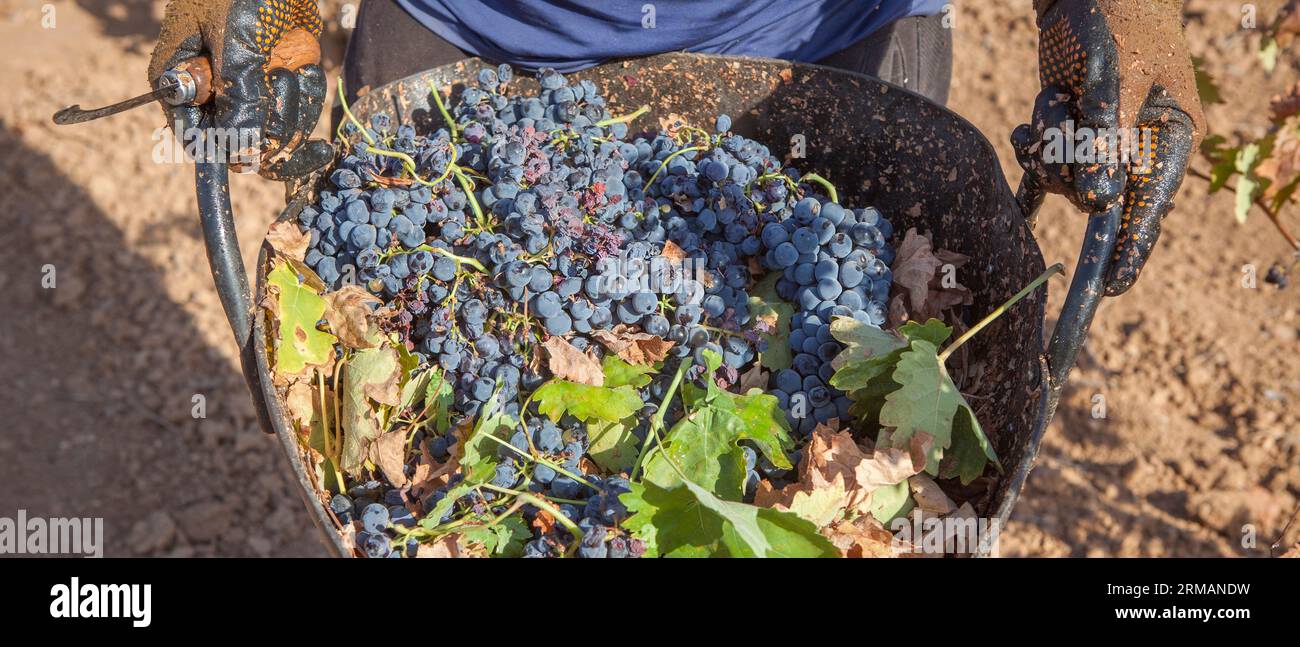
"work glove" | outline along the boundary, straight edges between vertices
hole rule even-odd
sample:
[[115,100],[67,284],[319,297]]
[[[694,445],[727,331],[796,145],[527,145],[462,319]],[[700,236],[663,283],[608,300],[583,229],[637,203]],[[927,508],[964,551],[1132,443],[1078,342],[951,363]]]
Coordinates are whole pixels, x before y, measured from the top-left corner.
[[327,83],[319,63],[322,23],[315,0],[170,0],[149,68],[149,83],[156,83],[163,73],[195,57],[206,56],[211,63],[213,102],[203,106],[164,106],[170,125],[180,124],[189,131],[218,132],[222,137],[221,151],[238,171],[254,166],[262,176],[279,181],[300,177],[326,165],[333,157],[332,147],[324,140],[307,140],[321,114]]
[[[1106,294],[1114,297],[1127,291],[1137,279],[1159,235],[1162,221],[1173,207],[1173,198],[1182,182],[1191,156],[1204,132],[1204,117],[1181,22],[1182,0],[1035,0],[1039,38],[1040,93],[1036,99],[1032,124],[1019,125],[1011,139],[1027,178],[1047,191],[1064,195],[1078,208],[1089,213],[1105,212],[1122,200],[1124,214],[1107,278]],[[1076,156],[1062,158],[1061,133],[1068,139],[1073,131]],[[1087,136],[1094,136],[1096,160],[1087,160]]]

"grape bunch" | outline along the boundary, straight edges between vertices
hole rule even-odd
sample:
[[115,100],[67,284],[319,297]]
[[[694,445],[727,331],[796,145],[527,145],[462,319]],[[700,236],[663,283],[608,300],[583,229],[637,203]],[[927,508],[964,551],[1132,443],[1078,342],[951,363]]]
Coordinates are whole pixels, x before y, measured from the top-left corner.
[[844,347],[831,336],[830,324],[835,317],[849,317],[877,328],[885,323],[887,302],[892,281],[893,250],[886,244],[893,232],[892,225],[875,208],[847,209],[837,203],[806,197],[796,203],[788,218],[766,224],[762,230],[763,264],[769,270],[782,272],[776,284],[777,294],[797,307],[791,321],[789,343],[793,358],[791,367],[777,372],[772,379],[772,392],[789,414],[797,435],[808,435],[817,424],[834,418],[848,420],[849,398],[828,384],[833,371],[832,361]]
[[[511,94],[513,71],[505,66],[482,70],[449,111],[432,95],[448,124],[427,134],[379,113],[363,125],[348,113],[339,136],[353,142],[298,221],[311,240],[305,260],[331,291],[355,284],[377,296],[397,313],[383,324],[425,368],[434,367],[451,387],[454,412],[473,420],[494,397],[503,413],[521,422],[502,451],[489,488],[456,494],[446,518],[495,510],[502,492],[525,491],[563,501],[554,512],[522,506],[536,533],[524,550],[530,556],[553,555],[567,545],[570,522],[582,530],[581,557],[639,556],[645,547],[619,529],[626,478],[585,474],[580,463],[588,448],[585,426],[568,416],[556,423],[524,408],[532,391],[550,378],[541,346],[554,336],[599,358],[607,351],[599,335],[641,333],[673,341],[658,376],[640,390],[644,415],[634,433],[641,442],[679,363],[694,362],[690,379],[715,379],[728,387],[766,350],[763,333],[775,332],[749,312],[753,270],[779,271],[778,295],[796,305],[790,338],[794,366],[772,376],[772,388],[797,431],[806,435],[815,422],[846,414],[847,400],[826,384],[835,346],[828,333],[832,316],[851,316],[874,325],[883,324],[890,277],[889,223],[874,209],[848,210],[818,192],[824,181],[786,167],[765,145],[731,132],[731,119],[721,114],[710,132],[680,123],[659,133],[630,133],[627,124],[646,110],[615,118],[592,81],[572,82],[552,70],[540,70],[538,96]],[[370,557],[401,556],[414,548],[389,549],[395,528],[414,525],[398,491],[367,481],[330,501],[335,516],[361,521],[358,545]],[[421,429],[414,440],[437,460],[447,460],[457,440],[453,434]],[[746,446],[749,491],[770,465]],[[716,352],[724,362],[717,376],[701,376],[704,351]],[[420,503],[427,512],[456,490],[456,479]]]

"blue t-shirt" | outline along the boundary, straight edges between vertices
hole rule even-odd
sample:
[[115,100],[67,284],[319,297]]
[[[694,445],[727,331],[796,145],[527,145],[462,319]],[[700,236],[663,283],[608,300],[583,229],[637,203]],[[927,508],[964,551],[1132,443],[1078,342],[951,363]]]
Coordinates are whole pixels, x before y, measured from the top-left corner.
[[399,4],[442,39],[480,57],[528,68],[551,67],[565,73],[597,65],[606,59],[647,55],[673,51],[756,56],[813,62],[843,49],[900,17],[937,14],[949,0],[481,0],[398,0]]

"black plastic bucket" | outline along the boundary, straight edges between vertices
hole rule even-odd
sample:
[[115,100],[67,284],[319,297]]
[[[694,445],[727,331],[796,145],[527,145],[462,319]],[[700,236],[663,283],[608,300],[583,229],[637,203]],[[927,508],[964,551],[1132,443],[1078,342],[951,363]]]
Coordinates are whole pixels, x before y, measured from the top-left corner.
[[[802,145],[804,158],[793,162],[804,172],[815,171],[835,184],[845,206],[876,206],[894,222],[897,237],[913,226],[931,235],[936,246],[971,256],[959,279],[974,292],[974,304],[965,311],[966,324],[977,321],[1044,271],[1044,262],[1025,215],[1040,199],[1017,199],[1008,186],[989,141],[966,120],[920,96],[867,76],[817,66],[762,59],[684,54],[667,54],[642,59],[612,62],[572,75],[596,83],[617,115],[649,104],[651,111],[629,125],[632,132],[659,127],[657,119],[674,112],[694,124],[710,123],[718,113],[731,115],[734,131],[764,142],[779,154],[789,143]],[[974,388],[972,403],[1007,470],[1004,476],[963,494],[977,504],[979,514],[1007,520],[1036,456],[1038,445],[1100,295],[1088,278],[1097,276],[1098,268],[1080,266],[1062,319],[1050,349],[1042,351],[1046,289],[1037,290],[968,344],[963,374],[976,377],[965,388]],[[266,247],[259,258],[256,298],[250,300],[233,237],[224,168],[211,165],[198,168],[199,200],[217,286],[243,352],[245,371],[265,429],[278,436],[312,517],[332,553],[347,553],[309,477],[310,471],[269,374],[266,350],[268,324],[264,309],[251,307],[265,294]],[[382,111],[424,133],[442,124],[429,90],[452,91],[452,101],[485,63],[472,59],[436,68],[370,91],[351,107],[360,120]],[[312,199],[322,177],[316,176],[297,187],[280,219],[293,218]],[[1105,213],[1089,224],[1103,239],[1113,224]],[[535,93],[538,85],[529,77],[511,82],[516,91]]]

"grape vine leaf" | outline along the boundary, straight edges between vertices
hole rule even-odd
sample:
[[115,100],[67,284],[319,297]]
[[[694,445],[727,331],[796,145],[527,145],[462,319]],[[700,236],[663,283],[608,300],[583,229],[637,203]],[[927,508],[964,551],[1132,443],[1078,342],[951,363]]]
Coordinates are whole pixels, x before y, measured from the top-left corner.
[[[784,451],[794,445],[789,434],[790,430],[789,423],[775,396],[753,389],[745,394],[735,394],[718,387],[712,379],[705,379],[705,389],[689,384],[682,386],[683,401],[688,411],[695,412],[706,408],[713,409],[714,419],[710,424],[719,426],[721,431],[732,436],[732,441],[747,440],[753,443],[766,458],[779,468],[790,469],[791,465]],[[712,376],[722,364],[721,356],[712,351],[704,351],[706,375]]]
[[319,293],[300,281],[297,274],[285,262],[277,262],[275,268],[267,275],[268,285],[275,290],[274,314],[279,323],[279,341],[276,353],[275,371],[278,378],[287,378],[303,374],[309,368],[326,366],[334,356],[335,336],[316,328],[326,309],[326,303]]
[[491,517],[485,517],[482,523],[464,525],[458,530],[462,540],[472,545],[481,545],[491,557],[509,558],[522,556],[524,543],[531,538],[532,532],[520,515],[510,515],[494,523]]
[[599,420],[610,422],[618,422],[631,416],[642,408],[643,402],[635,389],[628,384],[614,388],[592,386],[558,379],[552,379],[537,389],[532,396],[538,402],[538,410],[557,423],[566,412],[584,422]]
[[631,364],[613,355],[606,355],[602,361],[602,371],[605,377],[604,387],[615,388],[626,385],[639,389],[649,384],[652,379],[650,375],[658,371],[654,365],[640,364]]
[[967,405],[938,358],[937,348],[928,341],[918,340],[911,343],[911,349],[901,355],[893,374],[893,380],[900,384],[900,388],[885,397],[885,403],[880,412],[880,421],[883,426],[895,428],[892,440],[894,448],[905,448],[914,433],[922,430],[935,438],[927,455],[926,471],[936,475],[943,450],[950,446],[954,416],[959,408]]
[[600,467],[609,472],[616,473],[630,470],[635,464],[639,451],[637,437],[630,431],[636,424],[635,417],[618,422],[596,420],[587,424],[586,429],[589,441],[588,456]]
[[1003,470],[995,452],[972,411],[966,407],[961,407],[954,420],[953,438],[951,450],[952,461],[950,469],[940,475],[946,478],[958,477],[963,485],[967,485],[983,474],[986,462],[991,462],[1000,474]]
[[779,297],[776,291],[776,283],[781,274],[773,272],[756,284],[750,292],[748,306],[753,321],[762,322],[769,331],[761,333],[761,339],[766,342],[766,348],[760,355],[760,365],[774,372],[790,367],[792,362],[792,354],[789,346],[790,322],[794,312],[792,305]]
[[894,485],[878,487],[873,491],[870,506],[871,515],[884,524],[888,525],[893,519],[907,515],[914,506],[910,494],[910,490],[907,480]]
[[738,418],[729,412],[705,406],[688,414],[670,430],[659,449],[646,461],[644,479],[667,489],[681,484],[682,480],[677,468],[695,482],[710,492],[727,500],[738,501],[742,498],[746,470],[743,452],[736,443],[741,435]]
[[358,349],[374,347],[383,340],[376,336],[377,328],[374,322],[377,316],[376,309],[382,302],[367,290],[356,285],[346,285],[338,290],[324,295],[327,307],[323,315],[331,330],[345,347]]
[[669,557],[834,557],[840,554],[812,523],[792,513],[720,499],[701,487],[687,480],[679,487],[667,489],[650,482],[632,483],[630,492],[619,496],[631,515],[623,523],[624,527],[647,543],[647,555],[661,555]]
[[377,439],[381,431],[378,418],[371,401],[395,407],[400,401],[400,392],[397,386],[401,371],[394,349],[385,345],[376,348],[360,350],[353,353],[343,367],[342,404],[342,421],[344,435],[340,469],[354,474],[367,458],[370,443]]

